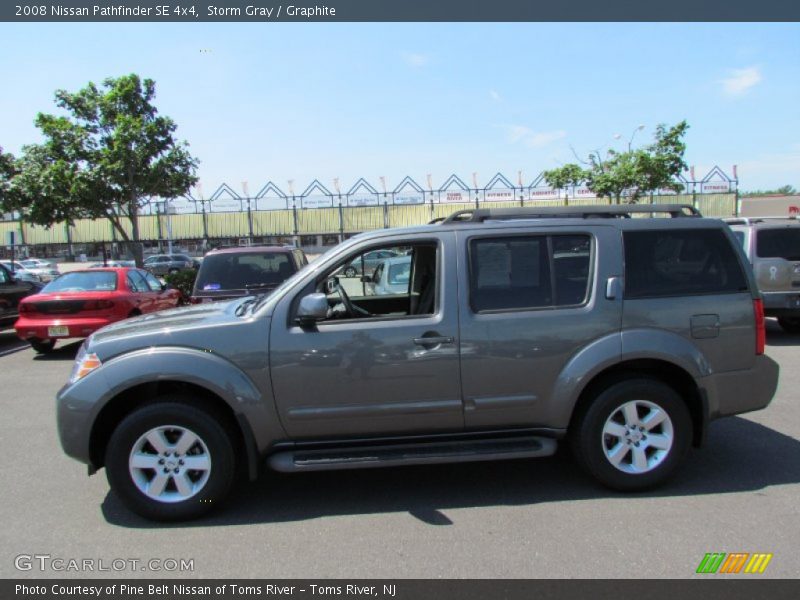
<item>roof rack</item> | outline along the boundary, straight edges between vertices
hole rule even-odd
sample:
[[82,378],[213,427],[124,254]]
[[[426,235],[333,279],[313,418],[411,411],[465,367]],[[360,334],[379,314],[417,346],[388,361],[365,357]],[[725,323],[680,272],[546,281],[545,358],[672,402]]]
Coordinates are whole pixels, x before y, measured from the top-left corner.
[[701,213],[691,205],[671,204],[657,204],[655,205],[618,205],[545,207],[485,208],[456,211],[442,221],[443,224],[452,223],[478,223],[486,221],[499,220],[553,218],[630,218],[632,214],[668,214],[671,218],[696,217],[702,217]]
[[746,217],[734,217],[724,218],[723,221],[730,225],[749,225],[760,222],[769,221],[793,220],[794,221],[798,220],[798,216],[794,214],[786,216],[768,216]]

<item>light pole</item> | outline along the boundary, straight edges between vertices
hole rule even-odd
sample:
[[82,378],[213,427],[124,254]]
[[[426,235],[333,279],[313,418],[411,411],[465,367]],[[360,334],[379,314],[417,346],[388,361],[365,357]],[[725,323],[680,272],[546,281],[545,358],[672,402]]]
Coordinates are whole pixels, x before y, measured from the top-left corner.
[[[638,132],[644,130],[646,125],[640,123],[633,131],[629,139],[628,144],[628,152],[631,152],[632,144],[633,140]],[[616,133],[613,137],[618,140],[622,138],[622,134]]]

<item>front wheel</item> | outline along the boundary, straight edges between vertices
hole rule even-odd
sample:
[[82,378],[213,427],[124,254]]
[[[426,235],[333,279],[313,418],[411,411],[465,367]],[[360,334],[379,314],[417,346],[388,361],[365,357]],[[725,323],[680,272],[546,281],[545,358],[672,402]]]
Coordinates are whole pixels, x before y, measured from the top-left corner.
[[160,401],[137,410],[126,417],[114,430],[107,448],[105,464],[109,483],[112,489],[129,509],[145,518],[162,521],[186,520],[201,516],[222,502],[232,485],[235,469],[235,458],[231,436],[221,424],[207,412],[182,402],[180,397],[166,397]]
[[349,266],[345,268],[344,273],[345,277],[347,277],[351,278],[356,276],[357,272],[355,268],[356,267]]
[[800,333],[800,317],[779,317],[778,322],[782,329],[788,333],[795,334]]
[[668,479],[688,451],[691,441],[692,429],[691,418],[685,403],[675,390],[663,383],[652,379],[636,378],[615,383],[601,391],[578,418],[571,433],[572,448],[579,462],[589,473],[606,486],[623,491],[636,491],[655,487]]

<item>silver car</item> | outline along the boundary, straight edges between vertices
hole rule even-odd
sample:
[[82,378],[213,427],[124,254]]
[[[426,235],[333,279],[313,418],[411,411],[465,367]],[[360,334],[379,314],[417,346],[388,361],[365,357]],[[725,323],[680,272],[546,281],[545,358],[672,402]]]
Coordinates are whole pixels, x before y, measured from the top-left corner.
[[9,261],[5,260],[0,262],[4,266],[11,272],[13,272],[13,276],[20,281],[37,282],[41,282],[42,280],[40,276],[32,271],[27,269],[20,263],[16,261]]
[[[626,492],[647,489],[667,482],[692,446],[704,443],[711,420],[767,407],[777,387],[778,365],[766,355],[763,304],[745,256],[728,227],[718,220],[701,218],[691,206],[631,206],[488,209],[460,212],[436,224],[396,230],[377,230],[350,239],[300,270],[269,293],[151,314],[110,325],[87,338],[76,359],[72,376],[57,396],[58,429],[63,450],[95,471],[104,467],[112,490],[132,511],[151,519],[176,520],[196,517],[220,505],[240,471],[255,479],[264,464],[280,472],[295,472],[552,456],[559,442],[567,443],[586,472],[608,487]],[[368,295],[364,282],[340,275],[368,254],[382,251],[409,257],[408,280],[399,294]],[[672,218],[645,218],[658,211]]]
[[800,333],[800,221],[795,217],[788,218],[770,217],[752,217],[748,218],[726,219],[743,248],[752,266],[758,286],[763,296],[766,316],[775,316],[782,328],[789,333]]

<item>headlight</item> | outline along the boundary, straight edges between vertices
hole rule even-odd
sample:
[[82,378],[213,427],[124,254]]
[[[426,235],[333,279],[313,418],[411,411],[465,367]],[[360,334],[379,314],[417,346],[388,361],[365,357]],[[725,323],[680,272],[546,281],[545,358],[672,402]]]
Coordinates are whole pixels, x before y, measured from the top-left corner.
[[69,381],[70,384],[73,384],[101,366],[102,364],[100,360],[95,353],[87,353],[84,344],[77,355]]

